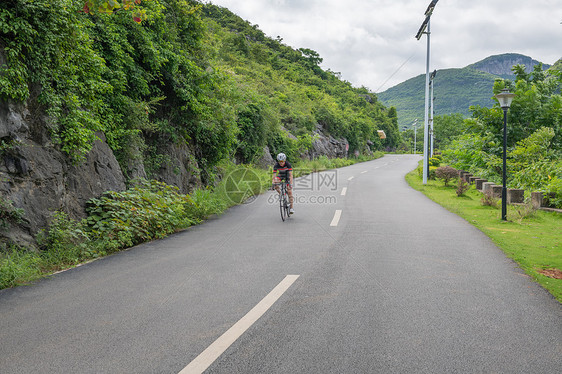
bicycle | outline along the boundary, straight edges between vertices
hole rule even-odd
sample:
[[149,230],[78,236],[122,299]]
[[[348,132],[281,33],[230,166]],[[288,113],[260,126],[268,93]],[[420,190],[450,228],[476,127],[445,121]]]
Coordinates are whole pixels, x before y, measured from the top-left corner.
[[287,190],[287,186],[289,183],[285,181],[280,182],[282,183],[277,183],[275,184],[280,186],[279,200],[280,212],[282,221],[285,221],[290,215],[290,206],[288,194]]

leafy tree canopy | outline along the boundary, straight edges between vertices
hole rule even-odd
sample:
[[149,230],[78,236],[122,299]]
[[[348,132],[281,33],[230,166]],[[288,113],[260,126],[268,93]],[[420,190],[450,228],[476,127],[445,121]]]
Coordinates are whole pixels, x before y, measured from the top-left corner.
[[[493,89],[495,95],[505,88],[516,94],[508,112],[507,123],[507,148],[508,186],[512,188],[521,188],[527,191],[543,191],[549,193],[562,194],[562,119],[561,75],[556,71],[543,71],[540,65],[536,66],[531,73],[527,73],[524,66],[516,64],[513,68],[516,81],[504,80],[496,80]],[[501,183],[503,139],[503,111],[497,102],[492,108],[470,107],[473,113],[472,118],[466,120],[460,125],[452,118],[443,118],[435,122],[443,133],[455,127],[461,130],[457,134],[451,132],[446,135],[451,143],[443,150],[446,161],[455,167],[472,172],[497,183]]]
[[[271,151],[281,146],[293,150],[296,158],[306,149],[319,125],[325,133],[348,139],[351,152],[396,147],[401,141],[394,115],[378,102],[376,95],[363,88],[355,88],[336,73],[320,68],[321,58],[317,52],[304,48],[296,50],[282,43],[282,38],[267,38],[260,29],[223,8],[193,0],[33,0],[5,0],[0,5],[0,63],[0,99],[22,101],[34,98],[47,110],[52,137],[69,156],[78,162],[88,153],[98,132],[103,132],[124,168],[132,158],[141,158],[148,166],[148,173],[155,172],[167,162],[163,150],[169,142],[188,147],[202,170],[210,169],[222,159],[235,157],[244,162],[252,162],[267,144]],[[388,139],[380,141],[376,130],[385,130]]]

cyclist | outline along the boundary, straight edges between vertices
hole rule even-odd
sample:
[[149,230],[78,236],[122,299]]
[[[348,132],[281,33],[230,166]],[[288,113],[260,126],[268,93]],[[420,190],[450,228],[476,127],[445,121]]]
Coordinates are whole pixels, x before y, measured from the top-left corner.
[[283,180],[288,182],[287,189],[288,197],[289,195],[290,209],[289,214],[294,214],[293,203],[293,195],[292,190],[293,180],[292,167],[290,163],[286,160],[287,158],[284,153],[279,153],[277,156],[277,161],[273,168],[273,177],[272,182],[276,191],[279,193],[281,192],[278,184]]

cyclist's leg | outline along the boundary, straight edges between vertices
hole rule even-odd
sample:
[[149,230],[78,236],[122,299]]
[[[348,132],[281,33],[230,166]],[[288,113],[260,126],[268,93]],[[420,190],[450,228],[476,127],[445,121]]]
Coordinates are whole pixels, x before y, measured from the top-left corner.
[[290,207],[292,210],[293,208],[293,203],[294,201],[293,196],[293,192],[292,185],[291,187],[288,183],[287,188],[287,192],[289,197]]

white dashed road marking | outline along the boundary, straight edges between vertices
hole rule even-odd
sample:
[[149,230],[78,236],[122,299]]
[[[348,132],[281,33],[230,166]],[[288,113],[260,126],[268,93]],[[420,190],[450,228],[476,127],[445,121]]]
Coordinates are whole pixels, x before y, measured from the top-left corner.
[[341,217],[342,210],[336,210],[332,221],[330,225],[330,226],[334,227],[337,226]]
[[182,370],[178,374],[189,374],[202,373],[251,326],[278,300],[297,279],[300,275],[287,275],[281,282],[250,311],[227,331],[221,336]]

